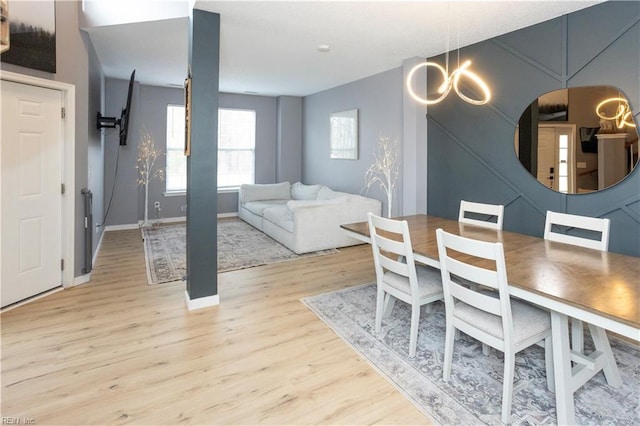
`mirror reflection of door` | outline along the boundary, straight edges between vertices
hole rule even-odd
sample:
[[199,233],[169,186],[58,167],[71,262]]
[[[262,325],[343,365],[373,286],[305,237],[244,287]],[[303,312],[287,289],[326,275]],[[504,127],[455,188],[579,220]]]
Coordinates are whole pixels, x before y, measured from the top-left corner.
[[571,192],[575,192],[575,167],[573,167],[574,161],[573,143],[575,136],[574,126],[570,125],[558,125],[540,124],[538,131],[538,150],[537,179],[546,186],[556,191],[564,193]]
[[[632,107],[618,89],[609,85],[562,89],[542,95],[528,106],[519,119],[514,137],[516,155],[524,168],[544,186],[558,192],[575,194],[597,191],[616,184],[634,170],[638,162],[638,134],[632,111]],[[616,117],[623,109],[625,120]]]

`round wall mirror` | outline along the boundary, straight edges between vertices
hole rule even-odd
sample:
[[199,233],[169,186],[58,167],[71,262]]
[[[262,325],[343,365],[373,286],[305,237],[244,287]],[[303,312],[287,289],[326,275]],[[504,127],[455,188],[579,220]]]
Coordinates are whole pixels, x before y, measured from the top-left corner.
[[610,86],[593,86],[557,90],[539,97],[522,113],[515,132],[515,152],[524,168],[543,185],[558,192],[574,194],[594,192],[612,186],[626,177],[638,164],[638,132],[628,100],[618,89]]

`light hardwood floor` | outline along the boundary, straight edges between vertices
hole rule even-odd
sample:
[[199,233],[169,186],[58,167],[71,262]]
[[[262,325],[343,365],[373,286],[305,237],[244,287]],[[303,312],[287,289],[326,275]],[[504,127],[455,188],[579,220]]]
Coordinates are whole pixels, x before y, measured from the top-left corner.
[[190,312],[185,307],[184,284],[147,285],[141,234],[138,230],[106,232],[90,283],[56,293],[1,314],[2,339],[1,346],[1,417],[17,418],[41,424],[147,424],[429,424],[429,420],[299,301],[306,296],[373,281],[375,277],[369,246],[340,249],[340,253],[221,274],[218,278],[220,305]]

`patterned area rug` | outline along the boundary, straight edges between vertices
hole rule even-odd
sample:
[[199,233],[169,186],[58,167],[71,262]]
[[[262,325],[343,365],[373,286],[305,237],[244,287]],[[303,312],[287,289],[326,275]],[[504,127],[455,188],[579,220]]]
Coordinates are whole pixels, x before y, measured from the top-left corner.
[[[437,424],[466,425],[488,424],[500,425],[503,366],[503,353],[492,349],[489,356],[483,356],[481,344],[463,334],[455,343],[451,380],[446,384],[442,379],[442,369],[445,334],[444,304],[437,301],[431,313],[421,315],[416,358],[408,358],[410,310],[406,304],[397,302],[391,316],[383,321],[382,331],[378,336],[374,330],[376,290],[375,284],[368,284],[306,298],[302,301],[335,332],[403,393],[420,410]],[[575,393],[576,420],[579,425],[625,425],[640,424],[640,348],[613,337],[610,342],[623,379],[623,386],[617,389],[608,386],[602,371]],[[525,425],[556,424],[555,395],[547,390],[544,362],[544,349],[535,345],[516,356],[516,387],[522,382],[524,387],[514,395],[511,424]],[[591,339],[585,334],[585,346],[591,351]]]
[[[306,257],[337,253],[336,249],[321,251],[299,255],[290,250],[260,231],[241,220],[233,218],[218,220],[218,273],[247,268]],[[149,285],[183,280],[186,270],[186,224],[173,225],[142,228],[148,280]]]

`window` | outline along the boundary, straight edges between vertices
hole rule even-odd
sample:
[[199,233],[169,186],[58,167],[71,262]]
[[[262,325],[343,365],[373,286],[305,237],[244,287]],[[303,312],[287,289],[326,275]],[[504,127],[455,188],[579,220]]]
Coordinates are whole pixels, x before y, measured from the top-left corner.
[[[218,189],[225,189],[235,188],[245,183],[254,183],[256,119],[256,114],[254,110],[227,109],[219,109],[218,114]],[[166,164],[166,193],[186,191],[186,158],[184,154],[185,119],[185,107],[180,105],[167,105],[167,141]]]
[[569,147],[569,140],[568,135],[564,134],[559,135],[558,154],[558,158],[559,162],[558,167],[558,191],[563,193],[567,193],[569,189],[569,180],[568,165],[569,153],[568,155]]
[[233,188],[245,183],[254,184],[255,145],[256,125],[256,115],[254,110],[224,109],[219,109],[218,134],[218,188]]
[[167,145],[166,152],[166,193],[177,192],[182,192],[186,191],[187,182],[186,163],[186,157],[184,156],[185,136],[185,107],[181,105],[167,105],[167,134],[166,141]]

